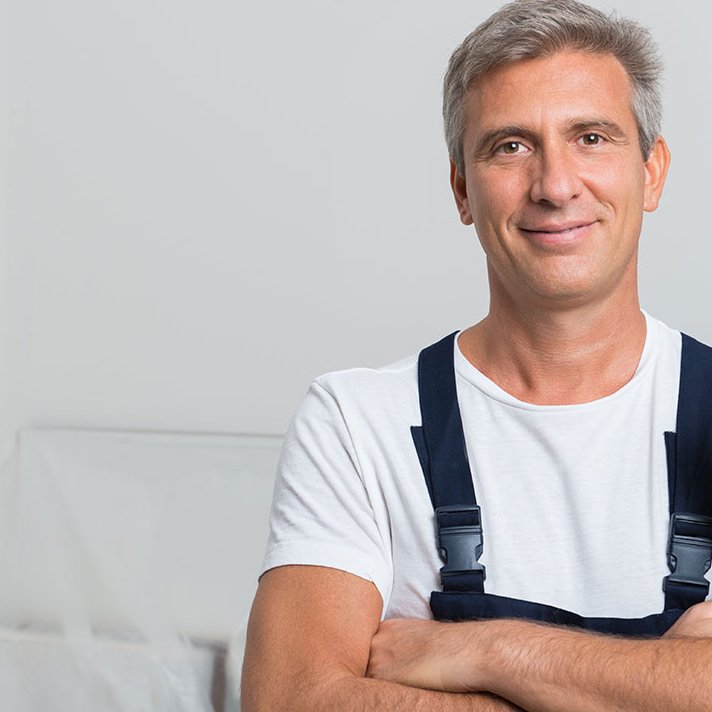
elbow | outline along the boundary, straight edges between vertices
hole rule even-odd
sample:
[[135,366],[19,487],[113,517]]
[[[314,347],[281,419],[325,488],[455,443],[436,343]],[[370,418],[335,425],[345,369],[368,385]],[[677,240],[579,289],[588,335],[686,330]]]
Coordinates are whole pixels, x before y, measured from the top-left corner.
[[346,712],[349,702],[357,691],[353,686],[356,679],[353,675],[323,676],[318,679],[313,675],[305,675],[296,680],[285,675],[278,680],[273,676],[266,680],[264,675],[259,681],[253,675],[243,673],[240,702],[240,712],[332,712],[336,709]]

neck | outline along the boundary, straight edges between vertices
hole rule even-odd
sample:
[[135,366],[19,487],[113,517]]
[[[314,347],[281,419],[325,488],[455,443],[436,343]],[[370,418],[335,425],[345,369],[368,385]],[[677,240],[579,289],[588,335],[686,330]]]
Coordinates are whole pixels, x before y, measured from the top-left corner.
[[589,402],[606,396],[618,390],[631,379],[638,365],[646,337],[646,324],[635,291],[626,297],[581,305],[572,308],[518,307],[503,300],[493,300],[489,314],[484,320],[464,332],[458,342],[464,355],[477,369],[503,389],[520,400],[534,404],[561,405]]

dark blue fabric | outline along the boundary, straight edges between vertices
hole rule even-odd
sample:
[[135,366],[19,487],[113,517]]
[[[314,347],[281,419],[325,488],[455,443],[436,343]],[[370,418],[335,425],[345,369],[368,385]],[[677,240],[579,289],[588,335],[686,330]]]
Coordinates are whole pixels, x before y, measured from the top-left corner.
[[641,637],[662,635],[673,625],[684,611],[680,609],[670,610],[636,619],[608,618],[586,618],[572,612],[544,604],[505,597],[492,594],[471,592],[451,592],[445,593],[436,591],[431,594],[430,605],[435,619],[451,621],[501,619],[509,618],[530,620],[538,622],[569,626],[602,633]]
[[671,511],[692,513],[712,517],[712,349],[683,333],[679,398],[677,415],[674,500],[671,504]]
[[[418,364],[418,380],[422,425],[421,431],[416,427],[410,428],[437,518],[438,547],[446,565],[440,571],[444,591],[484,590],[485,569],[481,566],[476,570],[453,569],[446,544],[448,531],[465,523],[457,520],[458,514],[447,512],[444,517],[442,510],[459,505],[477,505],[457,396],[454,363],[454,344],[457,331],[421,352]],[[469,546],[475,562],[481,553],[481,528],[479,538],[473,533]]]
[[430,499],[434,509],[436,508],[435,497],[433,489],[428,458],[428,453],[422,426],[411,426],[411,433],[414,444],[424,476]]
[[[707,587],[699,572],[712,522],[712,481],[712,349],[683,334],[680,384],[676,433],[665,433],[671,514],[681,513],[682,518],[675,526],[671,517],[671,535],[668,554],[672,561],[679,557],[684,580],[672,580],[675,574],[665,578],[666,599],[664,612],[637,619],[589,618],[544,604],[484,593],[484,572],[464,571],[443,575],[444,590],[432,592],[430,604],[434,617],[439,620],[519,618],[570,626],[606,633],[634,636],[658,636],[663,634],[689,606],[706,599]],[[453,354],[455,333],[420,352],[418,375],[422,428],[412,427],[412,435],[434,508],[475,505],[476,501],[457,397]],[[447,518],[438,516],[438,541],[450,525]],[[480,528],[476,559],[480,557],[483,540]]]
[[[701,550],[699,544],[711,540],[710,520],[691,526],[684,523],[673,533],[673,514],[680,513],[707,518],[712,516],[712,349],[683,333],[676,433],[664,433],[668,462],[668,478],[670,498],[671,527],[668,556],[676,570],[664,580],[665,609],[687,608],[706,599],[709,588],[701,573],[710,565],[702,563],[712,557],[712,550]],[[680,577],[680,570],[697,570],[697,582],[674,580]],[[685,546],[684,537],[697,537],[698,546]],[[683,539],[673,538],[673,534],[679,534]]]
[[677,485],[677,466],[676,462],[677,452],[677,436],[675,432],[665,432],[664,437],[666,449],[667,468],[668,480],[669,512],[671,515],[674,510],[675,493]]
[[422,351],[419,359],[418,378],[423,433],[428,455],[429,470],[436,507],[476,503],[466,448],[464,434],[457,397],[454,364],[454,346],[456,332]]

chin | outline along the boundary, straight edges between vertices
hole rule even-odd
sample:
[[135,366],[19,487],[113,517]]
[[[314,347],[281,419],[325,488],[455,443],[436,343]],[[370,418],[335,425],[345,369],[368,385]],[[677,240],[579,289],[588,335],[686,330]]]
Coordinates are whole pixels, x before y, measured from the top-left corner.
[[533,292],[543,298],[558,300],[578,300],[594,297],[603,293],[619,281],[609,270],[591,269],[596,265],[586,264],[559,264],[557,269],[541,270],[530,273],[525,281]]
[[572,306],[589,301],[594,299],[602,293],[601,285],[587,280],[576,280],[578,281],[552,282],[533,284],[530,285],[531,291],[535,293],[539,298],[555,303]]

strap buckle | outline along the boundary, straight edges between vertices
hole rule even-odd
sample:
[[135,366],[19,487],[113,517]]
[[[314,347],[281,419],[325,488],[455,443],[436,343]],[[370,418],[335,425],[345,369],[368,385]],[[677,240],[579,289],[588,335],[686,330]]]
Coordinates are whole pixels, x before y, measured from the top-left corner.
[[480,508],[478,505],[451,505],[438,507],[435,510],[438,532],[438,549],[445,564],[440,570],[441,582],[444,588],[450,588],[448,584],[458,579],[475,577],[480,583],[484,581],[486,574],[484,565],[477,563],[483,551],[483,537]]
[[663,588],[666,593],[671,584],[704,588],[706,594],[709,590],[709,584],[704,575],[710,568],[712,561],[712,518],[700,515],[685,513],[673,513],[670,520],[670,531],[667,550],[668,562],[671,574],[664,579]]

